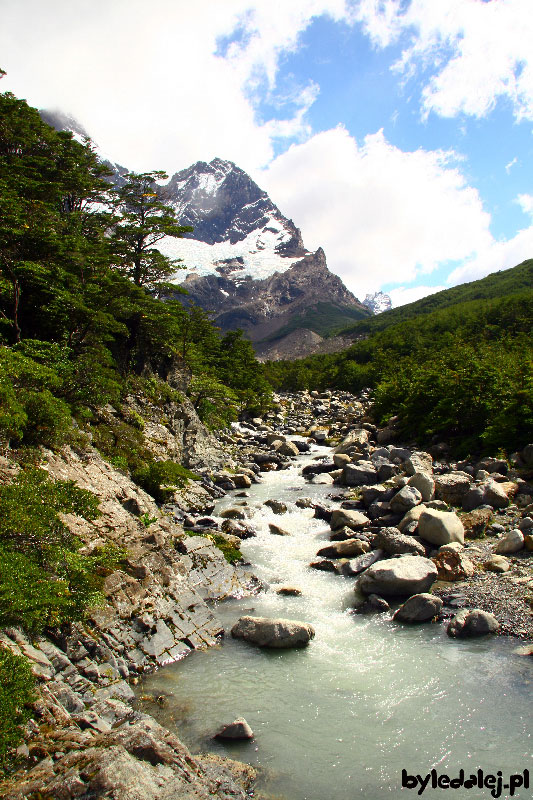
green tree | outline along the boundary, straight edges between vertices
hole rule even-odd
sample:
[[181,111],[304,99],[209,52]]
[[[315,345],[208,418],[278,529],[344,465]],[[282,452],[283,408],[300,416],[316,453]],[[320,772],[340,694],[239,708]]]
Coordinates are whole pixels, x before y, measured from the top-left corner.
[[126,274],[138,286],[153,288],[171,276],[180,266],[179,259],[171,259],[163,254],[154,246],[166,236],[181,238],[184,233],[192,232],[192,227],[179,225],[174,210],[163,203],[158,194],[156,182],[169,178],[164,171],[153,171],[145,173],[128,173],[125,184],[116,191],[116,206],[120,214],[120,219],[114,230],[114,239],[122,259]]

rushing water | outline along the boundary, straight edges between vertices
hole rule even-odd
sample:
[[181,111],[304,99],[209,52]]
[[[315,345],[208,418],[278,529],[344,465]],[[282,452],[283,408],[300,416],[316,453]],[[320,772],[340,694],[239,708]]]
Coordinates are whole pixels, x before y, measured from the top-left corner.
[[[433,769],[454,779],[463,767],[467,778],[480,768],[493,775],[501,769],[504,784],[509,776],[529,769],[533,781],[531,725],[532,660],[514,654],[517,643],[501,639],[451,640],[441,625],[399,626],[387,615],[360,616],[349,613],[353,580],[310,569],[307,565],[328,537],[329,527],[293,504],[300,497],[326,498],[333,487],[308,484],[301,476],[301,466],[328,450],[314,446],[312,454],[300,457],[291,469],[263,474],[264,483],[253,486],[247,500],[254,513],[249,521],[259,535],[243,543],[242,550],[254,566],[255,572],[272,588],[256,597],[219,604],[217,611],[228,631],[240,615],[282,616],[312,623],[317,635],[306,649],[268,652],[227,636],[220,647],[194,654],[148,678],[143,688],[144,693],[168,695],[166,706],[159,716],[166,725],[176,725],[180,735],[194,751],[205,748],[261,767],[265,792],[292,800],[380,800],[403,795],[417,797],[417,789],[401,789],[402,767],[411,775],[425,775]],[[212,733],[238,716],[244,716],[255,731],[254,742],[224,744],[212,741]],[[475,800],[492,797],[490,788],[452,789],[452,798]],[[262,503],[272,497],[288,504],[288,514],[275,515]],[[274,590],[280,583],[301,588],[302,597],[281,597]],[[289,537],[270,535],[267,523],[274,522],[290,532]],[[442,796],[444,788],[431,789],[431,782],[422,795],[433,798]],[[220,502],[215,513],[240,500],[231,495]],[[532,790],[517,789],[514,798],[531,798]],[[502,789],[501,798],[510,797],[510,789]]]

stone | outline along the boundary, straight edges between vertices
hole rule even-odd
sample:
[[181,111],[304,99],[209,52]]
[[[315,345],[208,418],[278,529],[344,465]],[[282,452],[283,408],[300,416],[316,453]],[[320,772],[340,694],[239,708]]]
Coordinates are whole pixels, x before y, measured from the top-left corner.
[[342,453],[335,453],[333,457],[333,462],[336,468],[342,468],[347,464],[351,462],[351,459],[349,455]]
[[286,441],[279,447],[278,452],[282,455],[293,457],[299,455],[299,450],[297,446],[292,442]]
[[526,516],[520,520],[517,527],[524,533],[529,532],[533,529],[533,520],[530,516]]
[[360,461],[354,464],[346,464],[343,469],[343,480],[346,486],[361,486],[368,484],[377,483],[379,479],[377,471],[371,461]]
[[[433,468],[433,462],[432,457],[429,453],[422,451],[415,451],[406,459],[404,467],[407,474],[411,476],[418,472],[431,473]],[[391,457],[392,455],[392,449],[391,451]]]
[[250,726],[243,717],[239,717],[231,723],[225,726],[216,734],[214,738],[222,740],[251,740],[254,736],[253,732]]
[[408,485],[412,486],[420,492],[422,498],[422,502],[426,502],[433,499],[435,488],[435,482],[431,476],[424,472],[417,472],[409,478]]
[[395,613],[393,619],[397,621],[409,623],[420,623],[429,621],[438,615],[442,609],[443,601],[438,597],[429,593],[420,593],[410,597]]
[[250,487],[252,483],[250,477],[244,474],[235,474],[232,478],[235,484],[236,488],[246,489]]
[[242,639],[261,647],[284,648],[289,648],[306,646],[315,636],[314,628],[307,623],[278,618],[273,619],[261,617],[242,616],[231,630],[232,637]]
[[427,508],[420,516],[418,523],[418,533],[423,539],[431,544],[438,546],[452,542],[457,541],[464,545],[464,528],[461,521],[455,512],[445,512],[434,509]]
[[353,449],[362,453],[363,448],[368,442],[369,435],[367,430],[362,429],[355,429],[350,432],[334,450],[334,454],[344,454]]
[[461,516],[461,518],[465,533],[465,538],[474,539],[480,538],[484,536],[487,528],[492,518],[492,510],[485,508],[477,508]]
[[375,540],[378,547],[385,551],[389,555],[401,555],[409,553],[424,556],[426,551],[424,547],[416,538],[401,533],[398,528],[390,527],[380,529]]
[[309,567],[320,571],[333,572],[337,573],[337,564],[333,561],[329,559],[322,559],[317,561],[313,561],[309,563]]
[[420,491],[413,486],[406,485],[395,494],[390,501],[391,510],[395,513],[404,514],[409,510],[422,502],[422,496]]
[[220,515],[223,519],[240,520],[244,520],[246,517],[245,512],[240,508],[236,508],[232,507],[234,508],[229,508],[222,511]]
[[435,477],[435,497],[453,506],[461,506],[464,497],[470,489],[472,482],[472,478],[468,473],[461,471],[455,471]]
[[483,470],[490,474],[491,473],[499,473],[503,475],[506,475],[508,471],[508,463],[503,459],[499,459],[492,457],[485,457],[478,462],[475,467],[475,471]]
[[65,683],[61,681],[50,681],[47,685],[48,689],[65,710],[71,714],[81,713],[85,711],[85,704],[77,694]]
[[485,635],[497,632],[500,626],[493,614],[484,611],[480,609],[472,609],[474,610],[463,609],[452,619],[447,628],[447,634],[451,637],[465,637]]
[[310,483],[316,485],[333,485],[335,477],[332,473],[323,473],[315,475],[311,478]]
[[463,552],[457,552],[453,550],[441,549],[432,559],[436,566],[438,571],[438,579],[451,582],[465,579],[472,576],[474,572],[474,565]]
[[507,572],[510,568],[510,563],[508,559],[501,555],[493,555],[493,556],[484,562],[483,561],[483,566],[485,570],[497,573],[503,573]]
[[518,529],[514,529],[504,534],[504,535],[495,546],[493,550],[496,554],[514,553],[520,551],[524,546],[524,534]]
[[376,594],[370,594],[358,610],[358,613],[362,613],[366,614],[371,613],[385,613],[390,611],[390,606],[384,598]]
[[348,576],[354,576],[359,574],[384,557],[384,551],[380,549],[376,549],[349,560],[342,564],[341,569],[342,574]]
[[430,589],[437,577],[437,569],[434,563],[425,557],[406,555],[377,562],[366,570],[359,579],[359,586],[365,594],[378,594],[387,597],[398,597],[424,592]]
[[426,510],[427,506],[425,504],[421,504],[416,506],[408,511],[406,513],[398,524],[397,526],[401,533],[409,526],[410,526],[412,522],[416,522],[418,524],[419,519],[422,513]]
[[531,534],[528,534],[524,535],[524,545],[526,549],[530,552],[533,551],[533,535]]
[[358,511],[343,509],[333,510],[331,517],[330,524],[333,530],[344,527],[348,527],[352,530],[359,530],[369,525],[370,521],[366,515]]
[[524,463],[529,466],[533,466],[533,444],[527,444],[521,452],[521,456]]
[[279,515],[287,513],[287,506],[284,502],[274,499],[268,499],[264,505],[268,507],[272,510],[274,514]]
[[484,503],[498,509],[505,508],[509,505],[509,499],[502,485],[492,480],[491,480],[482,486]]
[[484,489],[480,486],[471,486],[462,499],[461,504],[463,509],[468,512],[478,508],[485,503],[484,494]]
[[292,586],[281,586],[276,588],[276,593],[282,596],[302,596],[302,591],[300,588]]
[[269,529],[271,534],[279,536],[292,536],[289,532],[273,523],[269,523]]
[[340,541],[332,542],[327,546],[320,549],[317,553],[317,557],[331,558],[335,559],[340,558],[351,558],[366,553],[371,549],[369,543],[361,539],[353,538]]

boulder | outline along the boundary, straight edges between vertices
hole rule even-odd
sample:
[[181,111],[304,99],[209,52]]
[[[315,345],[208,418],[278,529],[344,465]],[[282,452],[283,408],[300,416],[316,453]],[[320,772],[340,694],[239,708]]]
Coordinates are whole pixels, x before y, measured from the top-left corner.
[[468,512],[475,510],[480,506],[484,505],[485,501],[484,496],[484,489],[480,486],[471,486],[462,499],[461,504],[463,509]]
[[333,462],[336,468],[342,468],[347,464],[351,462],[351,459],[349,455],[342,453],[336,453],[333,458]]
[[276,588],[276,593],[282,596],[302,596],[302,591],[299,587],[289,586],[284,585]]
[[494,547],[494,553],[499,554],[514,553],[520,551],[524,546],[524,534],[518,529],[514,529],[504,534],[504,535]]
[[346,464],[343,469],[343,482],[348,486],[362,486],[366,484],[371,484],[379,482],[378,473],[371,461],[360,461],[354,464]]
[[343,509],[334,510],[331,516],[330,524],[333,530],[344,527],[348,527],[352,530],[359,530],[370,524],[369,518],[364,514],[358,511]]
[[361,613],[365,614],[372,613],[385,613],[390,611],[390,606],[384,598],[376,594],[370,594],[362,605],[357,609],[357,613]]
[[413,537],[402,534],[397,528],[392,527],[382,528],[378,533],[376,537],[376,545],[390,555],[414,554],[424,556],[425,554],[425,549],[421,543]]
[[292,535],[289,532],[282,528],[272,523],[269,523],[269,529],[271,534],[279,536],[288,536]]
[[448,549],[442,549],[432,559],[436,566],[438,571],[438,579],[451,582],[465,579],[472,576],[474,572],[474,565],[463,552],[458,552]]
[[367,445],[369,436],[368,432],[364,429],[354,429],[347,435],[335,449],[334,454],[345,454],[352,450],[362,452],[365,446]]
[[411,476],[419,472],[430,473],[432,472],[433,464],[432,456],[428,453],[423,451],[414,451],[407,459],[404,466],[406,473]]
[[404,516],[398,524],[398,529],[402,532],[416,520],[417,524],[422,513],[426,510],[427,506],[423,504],[421,504],[409,510]]
[[407,555],[378,562],[368,568],[361,576],[359,580],[359,586],[365,594],[377,594],[392,597],[410,595],[426,591],[430,589],[437,577],[437,569],[434,563],[425,557]]
[[380,549],[376,549],[352,559],[341,565],[341,573],[348,576],[353,576],[359,574],[384,557],[384,551]]
[[460,471],[455,471],[435,477],[435,496],[438,498],[451,505],[458,506],[462,505],[463,498],[469,490],[472,482],[472,478],[468,473]]
[[451,637],[466,637],[484,635],[497,632],[500,626],[493,614],[484,611],[480,609],[472,609],[474,610],[463,609],[452,619],[447,628],[447,634]]
[[420,516],[418,523],[418,532],[421,538],[433,545],[440,546],[455,541],[464,544],[464,528],[462,523],[458,516],[453,512],[448,512],[440,511],[436,509],[427,508]]
[[420,623],[429,621],[439,614],[442,608],[443,602],[440,598],[428,593],[420,593],[410,597],[396,612],[393,618],[398,621],[409,623]]
[[245,513],[242,509],[233,507],[223,510],[220,515],[223,519],[240,520],[245,520]]
[[282,455],[293,457],[299,455],[299,449],[293,442],[287,441],[282,443],[280,447],[276,450]]
[[510,568],[510,564],[509,560],[502,555],[494,555],[482,564],[485,570],[497,573],[503,573],[507,572]]
[[232,637],[242,639],[260,647],[283,648],[289,648],[306,646],[315,635],[314,628],[307,623],[278,618],[270,618],[243,616],[237,622],[231,630]]
[[506,460],[492,457],[485,457],[478,462],[475,467],[475,471],[483,470],[490,474],[495,473],[506,475],[508,471],[508,464]]
[[422,472],[417,472],[409,478],[408,485],[412,486],[420,492],[423,502],[429,501],[433,498],[435,489],[435,482],[429,474]]
[[354,538],[341,541],[333,542],[318,551],[317,556],[320,557],[337,559],[338,558],[351,558],[366,553],[371,549],[369,543],[361,539]]
[[281,501],[274,499],[269,499],[263,504],[268,507],[272,510],[274,514],[279,515],[287,513],[287,505]]
[[482,486],[484,503],[498,509],[505,508],[509,505],[509,498],[502,485],[493,480],[490,480]]
[[250,487],[252,482],[249,476],[244,474],[235,474],[232,478],[236,488],[240,488],[245,489]]
[[[317,474],[312,477],[310,481],[311,484],[326,485],[333,485],[335,477],[335,475],[331,473],[324,473],[320,474]],[[342,470],[341,472],[338,474],[342,474]]]
[[533,466],[533,444],[528,444],[522,449],[521,456],[524,463],[529,466]]
[[225,726],[213,737],[220,740],[248,740],[253,739],[254,735],[250,726],[243,717],[239,717],[231,723]]
[[422,502],[422,496],[420,491],[413,486],[407,485],[403,487],[391,498],[390,503],[391,510],[395,513],[404,514],[409,510]]
[[464,529],[466,538],[475,539],[483,537],[485,535],[486,529],[492,517],[492,510],[485,508],[477,508],[466,514],[462,515],[461,519]]

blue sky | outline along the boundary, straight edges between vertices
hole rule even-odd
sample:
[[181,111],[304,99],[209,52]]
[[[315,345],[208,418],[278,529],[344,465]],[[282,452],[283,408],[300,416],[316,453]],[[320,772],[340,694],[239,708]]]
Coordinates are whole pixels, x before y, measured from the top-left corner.
[[135,170],[162,168],[171,173],[197,160],[227,157],[249,172],[301,229],[308,248],[323,246],[330,266],[358,296],[379,288],[391,293],[395,304],[511,266],[533,255],[533,177],[532,172],[533,66],[530,54],[533,31],[532,0],[199,0],[194,4],[180,0],[94,0],[90,5],[78,0],[0,0],[3,21],[0,37],[3,67],[8,73],[1,86],[37,106],[63,109],[81,121],[107,156]]

